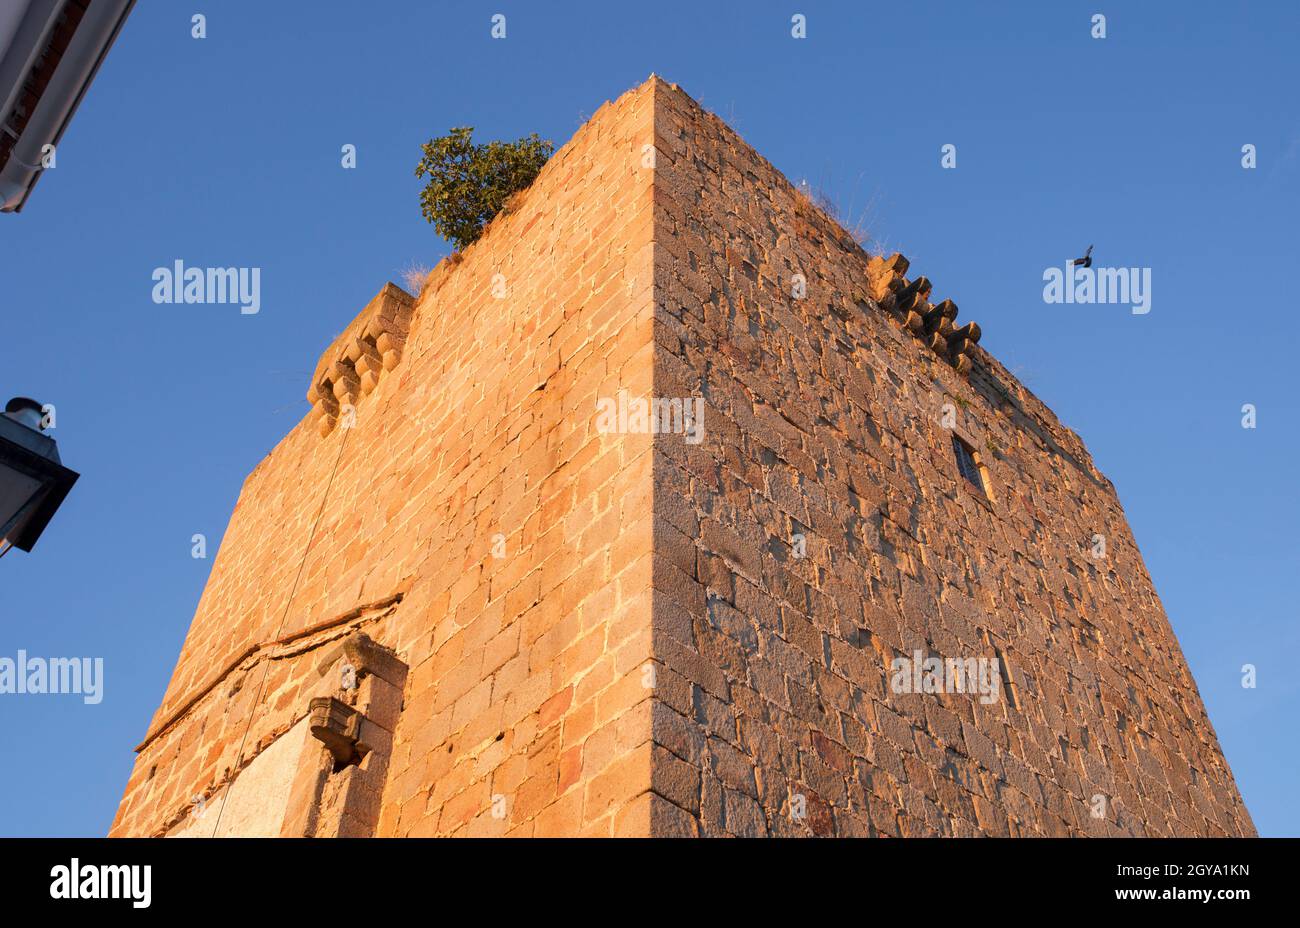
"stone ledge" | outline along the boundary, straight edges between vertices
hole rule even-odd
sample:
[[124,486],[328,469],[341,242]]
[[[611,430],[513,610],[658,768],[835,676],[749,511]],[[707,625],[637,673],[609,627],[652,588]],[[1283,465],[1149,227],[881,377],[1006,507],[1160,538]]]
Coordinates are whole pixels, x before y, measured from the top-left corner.
[[400,363],[415,302],[415,297],[389,281],[322,354],[307,392],[307,399],[312,404],[321,435],[328,435],[336,426],[345,406],[354,406],[361,398],[374,390],[384,372],[392,370]]

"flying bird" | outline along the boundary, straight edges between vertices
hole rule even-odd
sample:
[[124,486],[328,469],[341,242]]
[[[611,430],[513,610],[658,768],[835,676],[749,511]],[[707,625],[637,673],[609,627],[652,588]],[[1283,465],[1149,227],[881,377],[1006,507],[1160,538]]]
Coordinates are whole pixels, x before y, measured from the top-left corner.
[[1087,249],[1084,256],[1070,261],[1071,265],[1081,266],[1088,269],[1092,264],[1091,253],[1093,249],[1093,245],[1090,244]]

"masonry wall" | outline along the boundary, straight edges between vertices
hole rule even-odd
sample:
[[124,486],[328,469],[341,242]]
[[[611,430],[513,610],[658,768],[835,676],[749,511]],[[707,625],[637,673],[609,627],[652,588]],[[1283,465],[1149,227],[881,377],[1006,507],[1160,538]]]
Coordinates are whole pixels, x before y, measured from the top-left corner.
[[[386,286],[320,359],[311,397],[317,408],[248,477],[165,696],[142,742],[112,835],[272,833],[421,835],[706,835],[1233,834],[1254,832],[1112,488],[1071,432],[982,349],[964,375],[933,355],[868,297],[868,256],[729,129],[676,88],[654,78],[598,111],[550,161],[532,187],[458,261],[444,261],[415,298]],[[998,658],[1011,676],[1002,698],[988,705],[967,694],[897,694],[888,688],[890,659],[920,650],[927,656]],[[632,398],[703,398],[703,438],[600,431],[596,403],[623,390]],[[365,715],[369,754],[345,764],[302,728],[322,698]],[[987,495],[958,476],[943,406],[986,467]],[[354,689],[341,682],[352,653],[375,659]],[[807,296],[791,297],[793,274],[805,275]],[[1106,538],[1105,559],[1090,554],[1095,534]]]
[[[649,392],[652,375],[652,175],[641,154],[652,141],[653,93],[644,87],[603,108],[553,157],[529,191],[459,261],[440,264],[417,301],[399,360],[355,406],[355,424],[320,433],[315,417],[304,419],[248,477],[166,694],[142,745],[111,834],[146,835],[216,829],[225,788],[307,713],[309,698],[322,692],[320,660],[339,639],[358,630],[394,652],[410,667],[375,834],[612,834],[617,828],[643,831],[649,772],[649,693],[633,670],[650,655],[650,436],[598,434],[590,417],[598,395]],[[206,797],[200,828],[192,822],[198,796]]]
[[[662,834],[748,835],[1252,835],[1252,826],[1114,492],[1076,437],[983,350],[969,377],[958,374],[865,297],[868,256],[727,126],[666,84],[657,98],[655,394],[706,397],[706,439],[696,447],[668,434],[655,440],[655,654],[663,664],[655,708],[656,782],[668,803],[655,822]],[[1009,675],[1008,691],[992,705],[966,694],[897,694],[890,689],[890,660],[918,650],[927,656],[1000,658]],[[958,476],[950,431],[940,425],[945,403],[956,413],[956,428],[984,459],[990,496]],[[807,278],[806,298],[791,297],[795,274]],[[1097,533],[1105,537],[1105,558],[1092,556]],[[806,538],[806,556],[795,556],[795,537]]]

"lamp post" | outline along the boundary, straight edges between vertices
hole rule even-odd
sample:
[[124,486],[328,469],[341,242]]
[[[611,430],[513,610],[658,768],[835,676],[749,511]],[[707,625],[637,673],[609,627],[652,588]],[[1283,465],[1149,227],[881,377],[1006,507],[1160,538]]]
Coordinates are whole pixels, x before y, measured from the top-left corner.
[[0,417],[0,557],[15,547],[29,553],[80,475],[62,466],[55,440],[42,432],[43,408],[35,401],[22,396],[9,401]]

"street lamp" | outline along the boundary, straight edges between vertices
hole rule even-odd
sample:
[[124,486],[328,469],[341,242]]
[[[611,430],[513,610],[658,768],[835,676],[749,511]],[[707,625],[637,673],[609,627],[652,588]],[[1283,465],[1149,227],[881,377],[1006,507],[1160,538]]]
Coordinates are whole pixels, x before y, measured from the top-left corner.
[[30,552],[43,531],[80,475],[61,465],[55,441],[42,431],[44,408],[31,398],[18,397],[9,401],[0,417],[0,557],[13,547]]

